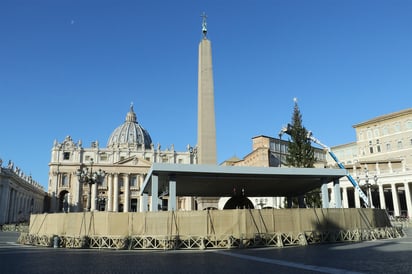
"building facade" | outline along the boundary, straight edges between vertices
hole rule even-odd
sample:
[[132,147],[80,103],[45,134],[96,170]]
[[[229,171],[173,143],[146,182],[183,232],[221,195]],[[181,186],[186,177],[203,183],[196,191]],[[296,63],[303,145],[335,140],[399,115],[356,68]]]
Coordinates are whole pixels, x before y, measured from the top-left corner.
[[[90,192],[91,210],[118,212],[125,212],[140,211],[140,189],[147,173],[153,163],[168,163],[191,164],[197,163],[197,149],[188,145],[186,151],[180,152],[175,151],[174,146],[164,149],[159,145],[155,147],[149,134],[137,121],[133,106],[131,106],[124,123],[114,130],[108,140],[106,147],[101,147],[97,141],[92,143],[90,147],[84,147],[81,141],[74,142],[69,135],[61,142],[54,141],[49,166],[49,173],[48,192],[51,197],[51,212],[77,212],[86,210]],[[81,184],[77,175],[80,168],[84,169],[88,167],[88,172],[92,173],[100,169],[106,173],[101,183],[89,184]],[[195,205],[193,199],[188,197],[180,197],[177,201],[177,209],[193,209]],[[164,204],[157,205],[161,208]]]
[[28,221],[31,213],[42,213],[45,209],[46,194],[43,188],[40,184],[33,180],[31,176],[26,175],[10,160],[7,166],[3,166],[2,160],[0,158],[0,225],[24,222]]
[[[289,141],[271,137],[262,135],[252,138],[252,152],[246,155],[242,160],[237,161],[232,165],[243,166],[250,166],[273,167],[285,167],[286,156],[288,155],[288,147]],[[323,168],[326,164],[326,158],[325,151],[322,149],[314,147],[316,161],[315,166],[317,168]],[[224,164],[230,164],[225,162]]]
[[[288,147],[289,141],[262,135],[252,138],[252,151],[242,159],[235,157],[229,159],[222,163],[222,165],[241,166],[272,167],[279,167],[288,168],[285,164],[286,157],[288,154]],[[285,197],[248,197],[253,204],[254,208],[281,208],[285,207]],[[319,148],[314,147],[316,160],[315,167],[320,168],[325,167],[327,163],[326,158],[326,154],[324,150]],[[228,201],[230,197],[220,198],[218,209],[222,209],[227,201]]]
[[[368,206],[376,208],[386,209],[391,216],[412,218],[412,108],[400,111],[380,116],[353,126],[356,132],[357,141],[332,147],[331,150],[352,176],[358,183],[370,202]],[[242,159],[234,157],[224,162],[224,165],[278,167],[286,167],[283,163],[288,152],[288,141],[266,136],[252,137],[252,151]],[[358,208],[366,206],[349,180],[345,177],[340,180],[340,189],[342,200],[338,202],[334,201],[334,194],[335,188],[331,182],[328,186],[330,203],[328,207],[335,207],[340,204],[345,208]],[[256,208],[269,207],[279,208],[284,206],[284,197],[251,197],[250,199]],[[330,167],[337,168],[338,166],[334,159],[323,149],[315,148],[315,156],[318,161],[314,167]],[[220,201],[219,208],[224,205],[227,198]]]
[[[412,197],[411,193],[412,175],[412,108],[380,116],[353,126],[356,132],[356,142],[333,147],[332,150],[338,158],[345,166],[352,176],[359,184],[370,201],[370,206],[377,208],[387,209],[390,215],[395,216],[412,217]],[[358,194],[349,181],[342,178],[341,183],[342,203],[343,207],[359,207],[364,206]],[[327,157],[328,166],[337,166],[332,158]],[[330,184],[329,191],[333,193],[333,188]]]

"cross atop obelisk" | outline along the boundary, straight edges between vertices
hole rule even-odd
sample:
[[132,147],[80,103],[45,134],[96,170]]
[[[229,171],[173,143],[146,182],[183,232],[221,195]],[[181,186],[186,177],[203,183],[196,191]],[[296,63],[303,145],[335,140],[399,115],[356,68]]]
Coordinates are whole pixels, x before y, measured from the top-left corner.
[[207,16],[205,12],[203,12],[202,16],[201,14],[202,20],[202,27],[203,39],[206,39],[207,31],[207,24],[206,20]]

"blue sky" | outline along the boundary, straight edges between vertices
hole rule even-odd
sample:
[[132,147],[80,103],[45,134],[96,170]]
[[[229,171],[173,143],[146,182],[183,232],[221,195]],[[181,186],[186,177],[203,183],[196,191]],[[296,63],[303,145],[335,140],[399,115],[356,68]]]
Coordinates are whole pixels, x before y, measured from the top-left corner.
[[36,0],[1,0],[0,5],[0,156],[6,164],[10,159],[25,172],[47,188],[48,165],[54,140],[63,141],[68,134],[75,140],[81,139],[87,148],[96,139],[104,147],[113,129],[122,124],[132,101],[140,124],[148,130],[155,144],[160,143],[164,149],[174,144],[176,150],[183,151],[187,144],[195,145],[197,140],[197,64],[198,44],[201,38],[201,14],[204,10],[208,16],[208,36],[212,43],[215,89],[217,144],[219,163],[235,155],[241,158],[251,151],[251,138],[258,135],[277,136],[281,127],[291,121],[293,109],[293,98],[297,96],[305,127],[324,143],[333,146],[356,141],[353,125],[375,117],[411,107],[412,97],[412,1],[348,0],[231,1],[159,0],[124,1]]

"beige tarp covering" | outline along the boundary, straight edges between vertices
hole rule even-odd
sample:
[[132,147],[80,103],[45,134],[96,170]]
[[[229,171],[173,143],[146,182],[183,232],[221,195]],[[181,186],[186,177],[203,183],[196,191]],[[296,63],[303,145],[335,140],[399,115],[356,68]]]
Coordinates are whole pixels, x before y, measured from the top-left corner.
[[236,210],[188,211],[176,211],[129,213],[95,212],[73,213],[39,214],[31,216],[29,234],[51,236],[55,235],[66,236],[118,236],[153,235],[204,236],[214,235],[218,237],[222,235],[231,235],[238,238],[245,237],[261,233],[292,232],[364,229],[379,227],[387,227],[391,226],[385,211],[378,209],[275,209],[253,210],[242,209]]

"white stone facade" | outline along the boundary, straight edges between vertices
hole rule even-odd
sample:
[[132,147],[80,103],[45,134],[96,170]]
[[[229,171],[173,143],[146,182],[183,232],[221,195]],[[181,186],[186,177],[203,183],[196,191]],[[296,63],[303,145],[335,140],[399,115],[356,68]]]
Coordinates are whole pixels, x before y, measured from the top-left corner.
[[[387,209],[392,216],[412,217],[412,197],[411,193],[412,181],[412,108],[381,116],[353,126],[355,128],[357,138],[356,142],[333,147],[332,150],[338,158],[345,166],[353,178],[357,181],[371,201],[370,206],[378,208]],[[354,189],[351,183],[345,178],[341,178],[342,207],[361,207],[363,204],[358,193]],[[328,165],[333,166],[337,165],[332,158],[328,157]],[[328,191],[333,192],[333,188],[330,183]]]
[[42,213],[44,210],[44,206],[46,194],[41,185],[34,181],[31,177],[26,175],[10,161],[7,166],[2,166],[2,162],[0,159],[0,225],[18,223],[23,222],[27,222],[31,213]]
[[[196,149],[188,145],[186,151],[180,152],[175,151],[173,145],[163,150],[160,145],[154,146],[149,135],[136,120],[136,116],[132,106],[127,114],[125,123],[116,128],[110,137],[106,147],[101,147],[97,141],[87,148],[83,146],[81,141],[74,142],[69,135],[60,143],[55,141],[52,150],[49,173],[48,192],[51,197],[51,212],[58,212],[67,211],[72,213],[86,210],[89,188],[89,184],[80,184],[77,175],[77,170],[82,166],[96,171],[100,169],[106,172],[106,176],[101,184],[92,184],[91,195],[91,210],[122,212],[141,211],[140,189],[147,173],[153,163],[168,163],[191,164],[197,163]],[[190,198],[180,197],[177,202],[177,210],[189,210],[194,208],[194,201]],[[159,203],[159,207],[164,206]],[[93,166],[90,165],[93,160]]]

